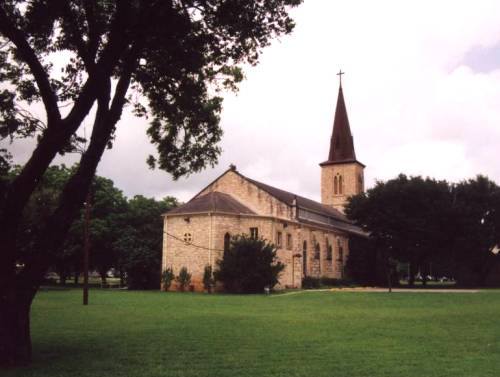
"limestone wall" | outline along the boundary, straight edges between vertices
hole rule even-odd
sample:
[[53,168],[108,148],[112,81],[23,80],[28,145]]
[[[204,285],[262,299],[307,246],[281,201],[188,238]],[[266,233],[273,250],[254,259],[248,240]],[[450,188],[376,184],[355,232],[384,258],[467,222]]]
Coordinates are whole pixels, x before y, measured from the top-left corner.
[[[179,272],[184,265],[192,275],[192,283],[198,290],[203,287],[202,280],[205,266],[210,263],[211,257],[210,253],[211,231],[213,224],[212,216],[204,215],[196,215],[187,217],[181,216],[169,216],[164,218],[164,224],[163,261],[162,265],[164,270],[168,267],[172,268],[176,276]],[[191,242],[184,242],[184,236],[187,234],[191,235]],[[194,248],[193,244],[199,246]],[[174,283],[173,290],[176,286]]]
[[284,219],[293,219],[294,215],[292,207],[278,200],[257,186],[251,183],[243,177],[232,171],[228,171],[222,176],[202,191],[199,195],[205,194],[211,191],[217,191],[229,194],[259,215],[267,216],[271,216]]
[[[321,198],[323,204],[331,205],[335,208],[343,212],[345,203],[349,197],[355,195],[364,191],[364,170],[363,166],[357,163],[348,163],[344,164],[335,164],[322,166],[321,171]],[[334,194],[334,180],[335,176],[342,176],[343,186],[342,194]]]
[[[348,250],[347,239],[345,235],[323,230],[310,226],[280,219],[258,216],[242,216],[218,214],[202,214],[186,216],[178,215],[165,217],[164,227],[167,234],[164,238],[163,261],[163,268],[172,267],[176,276],[182,267],[187,267],[192,276],[192,284],[196,290],[203,290],[202,279],[205,265],[210,264],[215,269],[217,260],[222,257],[225,235],[249,234],[251,227],[257,227],[259,231],[259,236],[277,245],[278,232],[281,232],[282,245],[278,250],[278,256],[281,262],[286,266],[280,277],[280,282],[277,288],[300,287],[304,268],[303,252],[304,240],[307,244],[306,257],[306,272],[307,276],[339,278],[342,276],[342,266],[339,257],[338,238],[340,238],[344,249],[344,255],[343,264],[347,260]],[[333,248],[333,255],[331,260],[327,260],[327,250],[326,243],[327,237]],[[319,243],[320,247],[319,258],[315,258],[313,242]],[[186,235],[190,236],[188,242],[183,242]],[[291,245],[287,241],[288,235],[291,235]]]

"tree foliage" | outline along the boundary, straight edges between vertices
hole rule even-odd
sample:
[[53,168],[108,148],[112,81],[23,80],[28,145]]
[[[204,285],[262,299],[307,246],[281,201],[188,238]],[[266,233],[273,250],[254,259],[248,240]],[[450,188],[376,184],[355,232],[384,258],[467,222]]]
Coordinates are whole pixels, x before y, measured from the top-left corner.
[[[108,271],[112,268],[123,272],[124,276],[128,276],[127,283],[132,288],[158,288],[162,243],[162,214],[179,204],[174,197],[166,197],[161,200],[136,196],[128,200],[111,180],[97,175],[92,182],[90,193],[90,236],[91,246],[90,265],[91,269],[98,271],[105,284]],[[43,225],[56,206],[64,185],[77,166],[69,168],[64,165],[50,167],[47,171],[25,210],[18,242],[23,252],[20,263],[27,263],[38,252],[35,247],[37,239],[42,236]],[[84,209],[72,225],[62,248],[50,256],[50,267],[58,274],[62,285],[71,274],[80,274],[83,257],[83,245]],[[1,179],[12,180],[22,167],[14,167],[7,177],[0,175]]]
[[217,269],[215,273],[216,279],[222,282],[226,291],[234,293],[262,293],[265,287],[273,288],[278,283],[278,279],[285,266],[277,258],[277,248],[263,239],[257,239],[244,235],[232,236],[229,249],[224,252],[222,259],[217,262]]
[[185,266],[180,269],[178,276],[176,278],[176,282],[178,283],[180,291],[184,291],[189,286],[191,282],[192,274],[188,272],[187,266],[186,268]]
[[[479,176],[474,179],[470,179],[453,186],[452,193],[454,214],[453,223],[453,257],[456,277],[462,284],[479,286],[484,285],[493,266],[499,263],[500,256],[492,254],[492,250],[496,245],[500,245],[500,187],[494,182],[483,176]],[[496,284],[500,283],[500,279],[497,278]]]
[[163,289],[166,291],[168,291],[171,286],[171,285],[175,278],[174,272],[173,272],[172,268],[169,267],[164,270],[161,276],[161,280],[163,285]]
[[207,265],[204,268],[203,281],[203,285],[205,290],[210,294],[215,283],[214,275],[212,267],[213,266]]
[[[499,199],[500,189],[496,184],[485,177],[480,176],[455,185],[433,179],[401,175],[386,182],[377,182],[375,187],[362,194],[352,197],[346,208],[346,214],[370,234],[370,239],[361,245],[354,245],[348,266],[350,273],[363,280],[363,273],[366,280],[380,282],[382,275],[378,272],[383,261],[391,258],[409,264],[409,279],[411,284],[418,271],[424,277],[430,273],[430,267],[434,265],[434,273],[445,272],[451,274],[463,285],[482,285],[492,265],[498,262],[498,257],[490,253],[494,247],[500,243]],[[372,266],[365,265],[366,261],[379,262]],[[368,269],[372,269],[371,274],[366,275]]]
[[178,204],[174,198],[168,197],[161,201],[138,195],[128,201],[128,210],[123,221],[124,225],[121,228],[117,237],[114,242],[114,246],[119,252],[119,268],[125,272],[127,277],[127,286],[131,289],[149,289],[153,288],[158,289],[160,285],[161,271],[161,260],[163,233],[163,226],[162,215],[168,210],[174,207]]
[[[148,158],[149,163],[170,173],[176,178],[215,163],[220,152],[217,143],[223,135],[218,123],[222,104],[221,90],[235,90],[243,77],[242,68],[244,64],[256,64],[261,51],[274,38],[292,31],[294,24],[288,13],[290,7],[299,5],[300,0],[253,1],[143,0],[88,1],[4,0],[0,5],[0,138],[36,137],[37,143],[29,160],[16,177],[6,185],[0,198],[0,311],[0,357],[0,364],[21,364],[30,361],[29,308],[50,262],[48,256],[61,248],[72,223],[79,213],[104,150],[112,145],[116,128],[125,106],[129,105],[137,116],[148,118],[150,123],[147,133],[157,149],[156,155]],[[37,186],[56,155],[79,149],[82,154],[79,165],[65,184],[55,209],[44,224],[43,236],[36,241],[37,254],[18,271],[20,252],[17,236],[23,212]],[[86,144],[78,131],[84,119],[90,114],[93,119],[92,132]],[[39,117],[30,111],[30,106],[38,103],[44,106],[44,115]],[[2,164],[6,154],[0,153]]]

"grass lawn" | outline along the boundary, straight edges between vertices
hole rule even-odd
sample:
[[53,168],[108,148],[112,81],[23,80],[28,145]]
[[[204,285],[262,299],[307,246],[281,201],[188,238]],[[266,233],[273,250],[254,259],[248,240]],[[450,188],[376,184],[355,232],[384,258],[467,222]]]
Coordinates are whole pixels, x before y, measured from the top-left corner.
[[41,376],[218,376],[306,376],[310,377],[331,376],[500,376],[500,291],[485,291],[478,293],[397,293],[308,292],[273,296],[242,296],[96,290],[90,291],[90,306],[82,307],[80,290],[40,291],[35,300],[32,312],[32,326],[34,361],[30,367],[0,372],[4,377]]

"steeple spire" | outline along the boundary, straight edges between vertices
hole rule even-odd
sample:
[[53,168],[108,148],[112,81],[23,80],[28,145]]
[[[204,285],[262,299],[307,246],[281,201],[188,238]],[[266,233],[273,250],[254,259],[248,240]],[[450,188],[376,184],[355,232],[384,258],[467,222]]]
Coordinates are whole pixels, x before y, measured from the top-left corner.
[[339,77],[339,90],[330,145],[328,160],[320,163],[321,169],[321,193],[322,203],[330,206],[342,212],[350,196],[356,195],[364,191],[364,169],[365,165],[357,161],[345,103],[344,99],[341,79],[344,73],[341,71],[337,74]]
[[344,99],[341,79],[344,72],[340,71],[338,74],[340,79],[339,86],[339,91],[334,120],[332,136],[331,137],[330,148],[328,160],[323,163],[348,162],[356,161],[353,139],[350,129],[346,106]]

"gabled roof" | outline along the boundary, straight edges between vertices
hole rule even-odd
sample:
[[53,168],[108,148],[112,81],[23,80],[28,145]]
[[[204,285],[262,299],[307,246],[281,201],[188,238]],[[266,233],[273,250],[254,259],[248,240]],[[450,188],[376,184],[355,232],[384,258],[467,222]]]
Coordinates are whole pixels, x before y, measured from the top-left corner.
[[349,221],[346,216],[334,208],[287,191],[279,189],[243,176],[239,173],[237,173],[261,189],[277,199],[289,205],[294,205],[294,200],[296,200],[295,204],[301,208],[310,210],[326,216],[332,217],[341,221]]
[[320,222],[305,218],[299,217],[296,220],[302,223],[317,226],[344,231],[353,234],[366,237],[367,233],[357,226],[342,213],[334,208],[329,206],[295,194],[263,183],[249,178],[237,171],[235,166],[232,166],[204,188],[187,203],[168,212],[167,215],[176,214],[219,212],[239,214],[259,215],[231,196],[222,192],[212,191],[202,194],[205,190],[229,172],[232,172],[236,174],[285,204],[291,206],[296,206],[298,210],[302,209],[328,218],[328,223]]
[[168,215],[175,214],[202,213],[214,212],[238,214],[256,214],[252,210],[247,207],[229,195],[221,192],[214,192],[216,191],[195,197],[185,204],[173,209],[167,213]]

